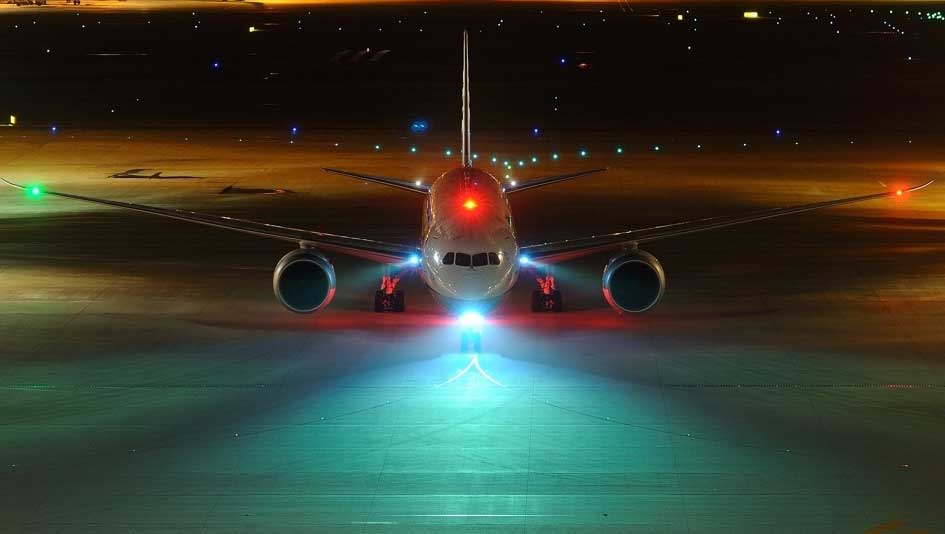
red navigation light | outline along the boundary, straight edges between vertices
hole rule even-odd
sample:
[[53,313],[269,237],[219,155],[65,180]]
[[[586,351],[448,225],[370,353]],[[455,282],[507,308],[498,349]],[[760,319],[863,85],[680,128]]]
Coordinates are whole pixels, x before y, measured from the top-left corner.
[[901,189],[897,189],[896,191],[896,195],[898,196],[902,196],[903,194],[903,190]]
[[478,207],[478,203],[472,198],[467,198],[463,204],[463,206],[466,210],[470,210],[470,211],[475,209]]

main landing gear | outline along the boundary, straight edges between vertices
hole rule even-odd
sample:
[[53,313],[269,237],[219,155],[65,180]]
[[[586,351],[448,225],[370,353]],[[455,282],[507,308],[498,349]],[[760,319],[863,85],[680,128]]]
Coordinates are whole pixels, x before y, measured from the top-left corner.
[[388,312],[403,312],[405,309],[405,304],[404,291],[396,288],[400,278],[399,274],[391,275],[389,268],[385,268],[380,287],[375,293],[374,306],[374,311],[379,313]]
[[552,273],[549,271],[542,276],[535,277],[540,289],[532,291],[531,307],[533,312],[539,313],[548,312],[562,312],[562,296],[555,283],[555,279]]

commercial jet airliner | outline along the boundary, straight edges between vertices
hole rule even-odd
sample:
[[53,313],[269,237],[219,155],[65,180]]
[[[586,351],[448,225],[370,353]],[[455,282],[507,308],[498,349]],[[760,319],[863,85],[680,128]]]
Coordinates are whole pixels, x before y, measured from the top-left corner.
[[25,186],[3,181],[34,196],[49,195],[111,206],[291,242],[299,246],[281,258],[274,269],[273,284],[275,296],[287,310],[298,313],[311,313],[328,305],[335,292],[336,274],[325,253],[341,253],[374,260],[385,265],[380,287],[375,293],[375,312],[402,312],[405,308],[403,292],[396,287],[402,276],[416,272],[439,302],[458,315],[480,317],[494,309],[510,291],[524,270],[533,274],[539,285],[532,293],[533,312],[557,312],[562,310],[562,298],[548,265],[588,254],[610,252],[614,254],[603,269],[602,284],[604,299],[619,313],[639,313],[653,308],[665,293],[666,279],[662,266],[654,256],[637,247],[644,243],[829,207],[903,195],[927,186],[933,182],[891,191],[796,206],[762,210],[738,216],[716,217],[566,240],[520,245],[515,233],[508,197],[519,192],[601,172],[600,168],[576,173],[542,178],[507,186],[486,171],[473,167],[471,153],[468,37],[464,32],[462,84],[462,165],[444,173],[429,186],[399,179],[328,168],[325,171],[424,195],[422,232],[418,246],[379,241],[180,210],[176,210],[44,190],[37,186]]

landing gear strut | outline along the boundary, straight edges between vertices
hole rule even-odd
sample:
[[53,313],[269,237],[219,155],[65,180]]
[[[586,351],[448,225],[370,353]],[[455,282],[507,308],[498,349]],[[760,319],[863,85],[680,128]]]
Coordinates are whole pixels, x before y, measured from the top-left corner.
[[548,312],[562,312],[562,298],[561,293],[557,288],[553,274],[549,271],[542,276],[535,277],[540,289],[533,290],[531,303],[532,311],[537,313]]
[[392,275],[386,267],[380,285],[380,289],[375,292],[374,307],[374,311],[379,313],[388,312],[403,312],[405,309],[404,291],[396,288],[400,280],[400,275]]
[[482,341],[481,330],[464,329],[461,335],[461,340],[460,353],[466,354],[470,353],[479,354],[482,352]]

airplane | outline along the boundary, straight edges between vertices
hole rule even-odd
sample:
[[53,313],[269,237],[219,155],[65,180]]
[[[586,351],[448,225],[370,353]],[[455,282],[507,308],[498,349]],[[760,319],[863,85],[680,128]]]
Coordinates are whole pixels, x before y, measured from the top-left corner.
[[461,318],[460,322],[476,332],[485,315],[495,309],[507,296],[523,272],[534,273],[538,286],[532,293],[532,312],[561,312],[563,301],[550,265],[590,254],[612,252],[601,277],[604,300],[620,314],[644,312],[654,307],[664,295],[667,279],[657,257],[639,248],[640,244],[798,213],[902,195],[928,187],[932,181],[902,189],[795,206],[766,209],[741,215],[706,218],[572,239],[520,245],[516,237],[509,201],[509,195],[602,172],[604,168],[541,178],[506,186],[491,174],[474,166],[471,150],[469,43],[466,31],[463,35],[461,146],[462,165],[444,172],[430,186],[400,179],[329,168],[328,172],[424,195],[422,226],[419,245],[400,244],[220,216],[44,190],[41,186],[16,184],[3,179],[8,185],[25,190],[28,196],[48,195],[126,209],[293,243],[298,247],[280,258],[273,273],[273,287],[276,298],[288,311],[303,314],[323,309],[332,301],[336,286],[336,273],[325,253],[339,253],[376,261],[385,265],[380,288],[375,293],[375,312],[401,312],[405,310],[404,292],[397,287],[402,276],[416,273],[438,301]]

